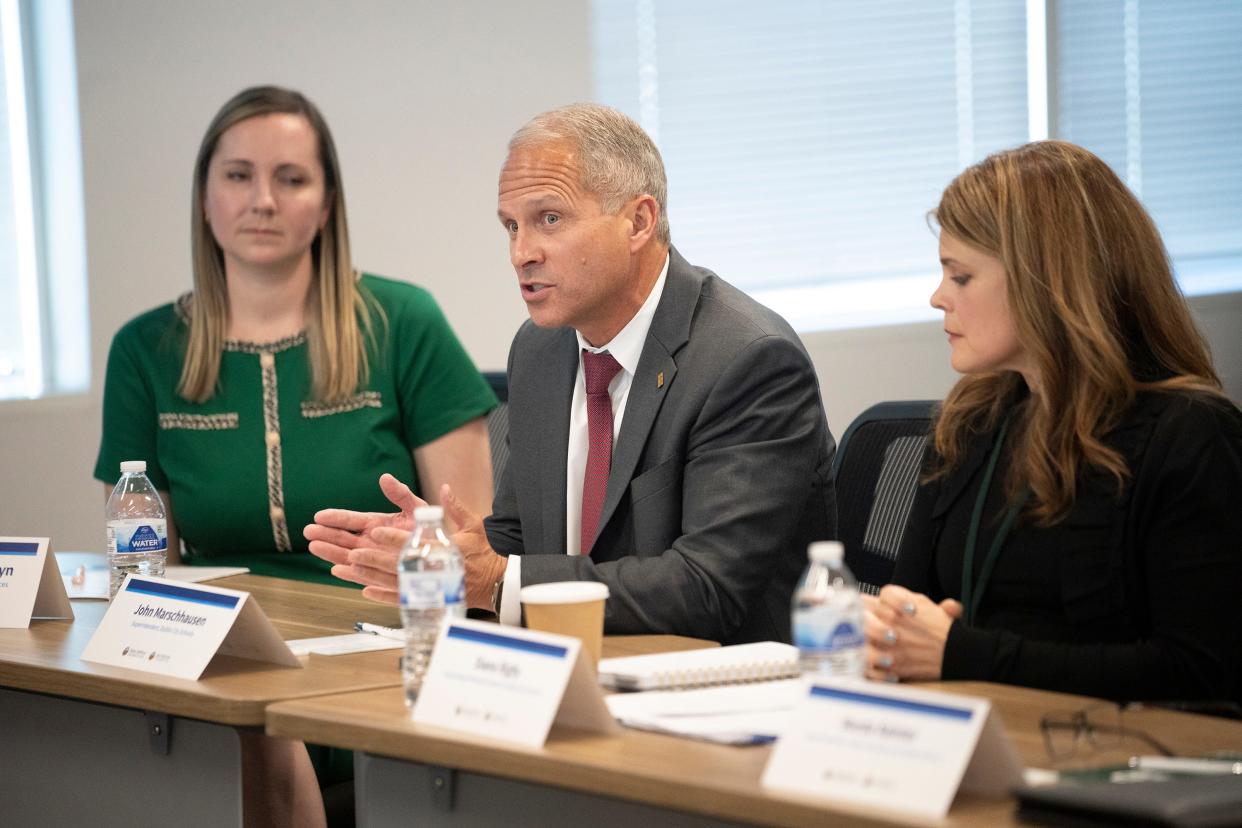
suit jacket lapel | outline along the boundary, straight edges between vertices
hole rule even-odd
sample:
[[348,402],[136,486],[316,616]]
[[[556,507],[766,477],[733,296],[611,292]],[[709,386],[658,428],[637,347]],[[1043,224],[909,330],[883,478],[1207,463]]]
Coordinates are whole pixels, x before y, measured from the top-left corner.
[[[663,294],[655,312],[629,393],[612,460],[599,526],[601,531],[615,511],[628,487],[647,441],[648,434],[676,375],[677,367],[674,356],[688,340],[691,322],[697,306],[703,280],[675,250],[670,248],[670,261]],[[664,381],[659,384],[658,377],[662,372]]]
[[538,427],[540,480],[543,490],[541,499],[542,505],[543,536],[541,546],[533,549],[528,545],[526,552],[566,554],[566,501],[568,436],[572,398],[579,362],[576,335],[568,328],[549,343],[542,357],[549,370],[536,372],[537,376],[547,378],[538,391],[537,409],[545,419]]

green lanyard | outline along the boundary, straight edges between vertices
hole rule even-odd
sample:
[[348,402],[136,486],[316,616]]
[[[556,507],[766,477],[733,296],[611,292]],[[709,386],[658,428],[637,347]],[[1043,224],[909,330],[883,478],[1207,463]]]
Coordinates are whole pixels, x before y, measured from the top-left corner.
[[1010,419],[1006,417],[1002,424],[995,441],[976,500],[968,529],[962,575],[962,587],[961,591],[965,623],[972,624],[1002,547],[1017,518],[1020,511],[1030,495],[1030,489],[1024,489],[1008,508],[988,551],[977,581],[973,577],[974,559],[978,533],[986,501],[1003,446]]

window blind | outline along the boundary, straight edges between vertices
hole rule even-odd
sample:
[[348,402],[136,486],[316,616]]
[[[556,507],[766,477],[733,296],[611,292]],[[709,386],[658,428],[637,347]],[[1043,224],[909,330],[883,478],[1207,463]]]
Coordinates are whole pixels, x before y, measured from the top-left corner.
[[[1164,235],[1184,291],[1191,294],[1242,289],[1242,12],[1242,3],[1196,0],[951,0],[935,4],[914,0],[773,0],[764,4],[723,0],[592,0],[596,98],[633,116],[657,139],[671,180],[669,212],[674,242],[689,259],[712,268],[782,313],[800,330],[880,324],[935,317],[925,304],[938,276],[934,239],[924,220],[946,183],[970,162],[1028,140],[1027,52],[1048,59],[1051,135],[1084,145],[1104,158],[1143,199]],[[1049,11],[1048,43],[1027,43],[1027,13],[1041,19]]]
[[29,155],[26,130],[25,79],[21,32],[22,26],[17,4],[11,0],[0,2],[0,399],[10,396],[35,396],[43,390],[36,274],[33,259],[34,246]]
[[924,220],[946,183],[966,165],[997,149],[1021,143],[1027,136],[1025,6],[1010,1],[970,0],[935,4],[882,0],[864,3],[815,0],[757,3],[738,0],[594,0],[594,46],[597,98],[634,116],[658,142],[670,178],[668,211],[675,246],[692,261],[711,268],[805,326],[864,324],[930,314],[926,301],[939,276],[935,239]]
[[90,377],[83,200],[71,0],[0,0],[0,400],[86,390]]
[[1204,293],[1242,289],[1242,3],[1213,0],[1180,0],[1176,3],[1142,0],[1061,0],[1056,8],[1057,64],[1057,130],[1062,137],[1090,148],[1111,165],[1143,200],[1164,236],[1185,293]]

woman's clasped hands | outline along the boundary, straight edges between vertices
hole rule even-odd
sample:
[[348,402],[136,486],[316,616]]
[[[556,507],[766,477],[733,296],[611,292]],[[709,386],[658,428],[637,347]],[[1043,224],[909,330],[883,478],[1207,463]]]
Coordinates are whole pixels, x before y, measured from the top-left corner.
[[882,587],[878,595],[862,595],[865,613],[864,630],[866,642],[866,676],[871,679],[888,681],[911,680],[936,680],[940,678],[948,633],[953,621],[961,617],[963,608],[957,600],[946,599],[937,604],[924,595],[893,584]]

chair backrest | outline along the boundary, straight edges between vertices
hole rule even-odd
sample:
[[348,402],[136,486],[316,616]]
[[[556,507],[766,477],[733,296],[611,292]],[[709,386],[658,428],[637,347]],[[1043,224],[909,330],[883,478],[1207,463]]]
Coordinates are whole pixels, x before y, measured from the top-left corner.
[[505,372],[483,372],[483,376],[500,401],[499,405],[488,414],[487,421],[494,485],[498,485],[502,473],[509,459],[508,433],[509,429],[507,376]]
[[846,563],[865,592],[874,593],[890,580],[914,498],[923,454],[933,415],[938,401],[882,402],[867,409],[854,420],[841,438],[833,463],[832,473],[835,482],[838,512],[838,536],[845,546]]

